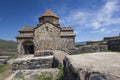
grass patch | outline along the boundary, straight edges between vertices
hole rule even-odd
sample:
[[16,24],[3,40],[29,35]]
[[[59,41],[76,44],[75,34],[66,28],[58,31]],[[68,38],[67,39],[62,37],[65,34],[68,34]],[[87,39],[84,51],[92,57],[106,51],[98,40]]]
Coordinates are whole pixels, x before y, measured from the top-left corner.
[[1,40],[0,38],[0,51],[3,52],[16,52],[17,50],[17,43],[13,41]]
[[46,73],[45,72],[39,75],[34,79],[37,80],[62,80],[64,75],[63,73],[63,69],[62,64],[59,64],[58,69],[60,70],[56,76],[54,78],[53,75]]
[[104,50],[106,51],[101,51],[104,52],[114,52],[111,50]]
[[36,79],[37,80],[52,80],[53,76],[51,75],[45,74],[47,73],[42,73],[42,74],[37,76]]
[[5,64],[5,65],[0,66],[0,73],[2,73],[10,69],[11,68],[9,64]]
[[59,64],[58,69],[60,70],[57,76],[57,79],[55,80],[62,80],[64,75],[63,70],[62,64]]
[[24,77],[24,76],[22,72],[20,72],[16,77],[16,78],[21,80],[25,80]]

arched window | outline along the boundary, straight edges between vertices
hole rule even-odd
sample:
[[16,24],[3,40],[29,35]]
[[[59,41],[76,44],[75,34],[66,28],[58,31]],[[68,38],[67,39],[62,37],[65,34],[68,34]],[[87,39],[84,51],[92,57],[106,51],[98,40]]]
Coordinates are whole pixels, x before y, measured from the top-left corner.
[[46,31],[48,31],[48,26],[46,26]]

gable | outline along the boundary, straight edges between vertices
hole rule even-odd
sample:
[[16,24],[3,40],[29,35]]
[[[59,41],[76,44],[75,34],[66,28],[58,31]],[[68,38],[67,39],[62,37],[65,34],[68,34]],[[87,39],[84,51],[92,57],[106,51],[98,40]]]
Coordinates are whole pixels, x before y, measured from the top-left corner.
[[42,32],[46,32],[53,33],[60,32],[61,28],[49,22],[45,22],[44,24],[38,25],[39,26],[35,28],[34,31],[35,33],[36,31],[40,33]]
[[49,25],[50,24],[60,29],[61,29],[61,27],[52,23],[52,22],[47,21],[41,24],[38,24],[38,26],[34,28],[34,30],[43,25],[48,24]]

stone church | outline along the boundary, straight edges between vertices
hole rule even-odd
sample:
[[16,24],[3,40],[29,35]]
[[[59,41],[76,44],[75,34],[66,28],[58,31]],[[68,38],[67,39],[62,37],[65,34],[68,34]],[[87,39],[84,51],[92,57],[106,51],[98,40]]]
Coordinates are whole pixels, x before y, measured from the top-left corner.
[[59,23],[59,17],[54,14],[49,8],[47,11],[38,18],[39,22],[36,26],[25,26],[19,30],[19,34],[16,37],[18,45],[18,51],[19,55],[30,54],[35,54],[37,52],[47,50],[60,50],[67,51],[71,50],[75,48],[75,35],[74,31],[72,27],[61,27]]

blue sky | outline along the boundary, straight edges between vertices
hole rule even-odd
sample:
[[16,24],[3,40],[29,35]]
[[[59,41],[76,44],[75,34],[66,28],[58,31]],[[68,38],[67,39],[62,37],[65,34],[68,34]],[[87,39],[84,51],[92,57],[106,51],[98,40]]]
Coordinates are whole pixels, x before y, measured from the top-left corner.
[[38,24],[38,17],[41,15],[49,8],[60,18],[60,22],[61,26],[73,26],[76,34],[76,42],[85,41],[92,41],[101,40],[105,37],[116,36],[120,33],[120,0],[0,0],[0,37],[1,39],[12,40],[16,41],[15,37],[18,33],[18,30],[24,26],[27,25],[34,25]]

